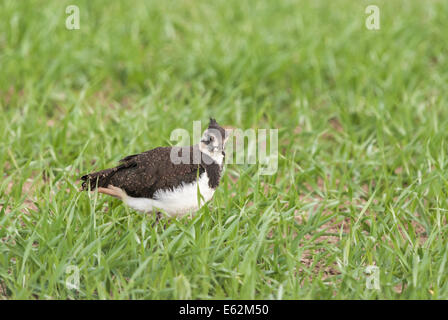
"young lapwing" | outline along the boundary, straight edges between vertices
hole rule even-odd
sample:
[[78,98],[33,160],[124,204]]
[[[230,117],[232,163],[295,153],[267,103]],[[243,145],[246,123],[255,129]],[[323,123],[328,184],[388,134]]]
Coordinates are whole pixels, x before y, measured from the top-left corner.
[[[227,139],[226,132],[214,119],[210,119],[209,127],[204,133],[199,144],[187,147],[160,147],[138,154],[128,156],[119,161],[119,166],[92,173],[83,176],[82,190],[93,190],[97,188],[98,192],[121,199],[126,205],[133,209],[144,212],[156,212],[160,218],[160,211],[164,211],[170,216],[180,216],[190,212],[195,212],[205,203],[211,199],[220,182],[225,156],[224,149]],[[179,161],[182,155],[183,160]]]

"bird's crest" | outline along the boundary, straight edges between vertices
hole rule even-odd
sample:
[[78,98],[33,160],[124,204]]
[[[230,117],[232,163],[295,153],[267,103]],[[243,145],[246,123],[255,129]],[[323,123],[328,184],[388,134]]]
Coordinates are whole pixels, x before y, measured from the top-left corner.
[[221,135],[223,140],[224,139],[225,139],[226,134],[224,129],[218,124],[214,118],[210,118],[210,120],[209,124],[208,129],[212,129],[217,130]]

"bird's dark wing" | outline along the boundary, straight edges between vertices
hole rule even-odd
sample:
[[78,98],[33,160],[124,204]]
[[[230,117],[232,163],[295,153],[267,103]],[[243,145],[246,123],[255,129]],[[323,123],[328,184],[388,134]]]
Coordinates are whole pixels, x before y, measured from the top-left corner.
[[[155,149],[144,152],[140,154],[132,155],[120,160],[120,164],[117,168],[122,167],[109,178],[109,184],[125,190],[128,195],[134,197],[139,197],[152,198],[156,191],[161,190],[172,189],[179,186],[183,183],[191,183],[201,174],[206,170],[199,164],[192,164],[192,161],[186,164],[182,163],[178,164],[173,163],[170,158],[172,147],[160,147]],[[192,146],[190,150],[190,157],[192,157]]]

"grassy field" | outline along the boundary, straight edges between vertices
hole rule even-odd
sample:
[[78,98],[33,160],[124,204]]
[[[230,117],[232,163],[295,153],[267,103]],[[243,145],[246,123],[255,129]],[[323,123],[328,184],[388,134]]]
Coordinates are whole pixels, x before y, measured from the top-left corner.
[[[250,1],[230,0],[208,1],[27,1],[6,0],[0,1],[0,290],[0,299],[185,299],[448,299],[448,203],[447,199],[448,173],[448,37],[448,1]],[[192,130],[193,120],[202,120],[204,126],[210,116],[231,127],[279,129],[279,161],[276,175],[257,176],[257,165],[228,165],[222,182],[212,201],[194,216],[152,226],[156,217],[127,209],[118,201],[103,195],[79,193],[81,174],[111,166],[126,155],[173,143],[169,138],[173,128]],[[380,9],[380,30],[367,30],[365,7],[375,3]],[[67,30],[65,8],[72,3],[80,8],[80,30]],[[379,290],[368,288],[367,266],[379,267]],[[79,291],[66,285],[79,270]]]

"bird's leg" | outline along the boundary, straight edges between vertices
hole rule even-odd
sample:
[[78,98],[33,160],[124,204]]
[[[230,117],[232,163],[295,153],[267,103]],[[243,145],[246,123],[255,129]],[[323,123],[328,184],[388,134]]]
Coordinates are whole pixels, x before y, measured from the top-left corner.
[[158,224],[162,217],[162,213],[160,212],[156,212],[156,217],[155,221],[152,225],[153,228]]

